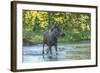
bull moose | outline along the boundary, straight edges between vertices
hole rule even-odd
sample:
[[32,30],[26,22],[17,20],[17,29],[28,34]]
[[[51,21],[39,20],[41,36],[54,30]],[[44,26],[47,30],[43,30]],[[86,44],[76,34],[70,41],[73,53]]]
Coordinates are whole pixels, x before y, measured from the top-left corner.
[[57,56],[57,45],[58,37],[63,36],[65,35],[63,31],[62,30],[61,24],[55,24],[57,25],[53,25],[51,28],[44,32],[43,37],[43,51],[42,51],[44,56],[45,52],[44,51],[44,46],[47,45],[48,46],[47,53],[48,55],[49,51],[51,55],[52,53],[52,47],[54,46],[56,53]]

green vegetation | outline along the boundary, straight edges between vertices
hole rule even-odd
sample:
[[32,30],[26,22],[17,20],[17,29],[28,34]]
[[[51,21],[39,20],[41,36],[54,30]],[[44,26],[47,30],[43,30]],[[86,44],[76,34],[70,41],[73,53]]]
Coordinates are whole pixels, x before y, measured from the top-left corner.
[[91,34],[90,35],[91,27],[91,15],[88,13],[78,13],[66,12],[62,12],[46,11],[41,11],[27,10],[23,10],[23,43],[25,44],[29,44],[27,45],[33,44],[42,43],[43,37],[43,32],[47,30],[47,29],[53,25],[60,23],[62,26],[63,30],[65,34],[65,36],[64,37],[59,39],[59,42],[70,42],[77,41],[86,40],[90,40]]

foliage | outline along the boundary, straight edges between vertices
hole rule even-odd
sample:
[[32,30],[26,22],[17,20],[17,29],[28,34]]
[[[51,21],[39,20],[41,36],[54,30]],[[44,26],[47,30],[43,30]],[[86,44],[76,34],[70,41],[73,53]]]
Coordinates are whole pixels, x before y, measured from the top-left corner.
[[49,11],[43,11],[27,10],[23,10],[23,40],[26,40],[30,41],[31,39],[32,43],[40,43],[42,42],[43,32],[53,25],[58,24],[58,23],[62,25],[63,30],[65,34],[65,36],[64,37],[59,39],[59,42],[63,42],[74,41],[86,40],[90,39],[91,35],[90,33],[91,29],[91,15],[88,13],[80,13],[76,12],[78,13],[72,12],[65,12]]

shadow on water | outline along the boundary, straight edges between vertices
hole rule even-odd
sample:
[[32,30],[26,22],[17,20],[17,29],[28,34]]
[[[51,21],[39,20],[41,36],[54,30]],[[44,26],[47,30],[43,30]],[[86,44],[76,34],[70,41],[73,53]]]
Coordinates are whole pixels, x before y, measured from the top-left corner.
[[[58,53],[56,56],[55,50],[56,49],[52,48],[52,54],[48,53],[50,54],[45,54],[43,57],[42,50],[42,44],[35,45],[29,46],[23,46],[23,52],[22,50],[23,54],[22,56],[23,58],[23,63],[28,63],[37,62],[52,61],[62,61],[67,60],[65,61],[70,60],[77,60],[90,59],[91,57],[91,49],[89,41],[88,43],[84,42],[86,43],[79,43],[65,44],[59,44],[58,47]],[[45,48],[45,52],[47,50],[46,47],[47,49],[47,45]]]

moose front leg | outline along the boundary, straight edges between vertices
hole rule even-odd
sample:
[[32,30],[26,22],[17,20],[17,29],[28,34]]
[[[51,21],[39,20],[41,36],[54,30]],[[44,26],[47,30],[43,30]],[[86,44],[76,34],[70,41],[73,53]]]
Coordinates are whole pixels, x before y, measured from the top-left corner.
[[53,47],[49,46],[50,54],[52,54],[52,48]]
[[49,48],[47,48],[46,53],[49,54]]

